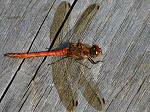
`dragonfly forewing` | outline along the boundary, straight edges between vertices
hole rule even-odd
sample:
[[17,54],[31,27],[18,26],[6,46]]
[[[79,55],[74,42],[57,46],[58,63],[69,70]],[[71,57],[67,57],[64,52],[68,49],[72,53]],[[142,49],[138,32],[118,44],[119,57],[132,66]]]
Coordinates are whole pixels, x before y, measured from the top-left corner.
[[100,7],[98,4],[93,4],[89,6],[88,6],[86,10],[84,11],[79,19],[76,23],[74,27],[71,32],[72,32],[72,37],[71,35],[70,40],[71,42],[75,42],[82,41],[85,37],[86,39],[86,34],[91,23],[93,19],[98,11]]

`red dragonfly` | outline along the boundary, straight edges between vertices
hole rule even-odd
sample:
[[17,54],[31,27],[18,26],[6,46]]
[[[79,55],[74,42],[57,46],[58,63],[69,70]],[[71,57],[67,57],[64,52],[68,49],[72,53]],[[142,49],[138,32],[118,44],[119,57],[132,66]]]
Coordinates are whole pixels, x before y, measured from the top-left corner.
[[[53,81],[54,83],[60,98],[63,104],[69,112],[74,111],[78,104],[77,93],[77,89],[80,89],[81,92],[87,101],[91,106],[97,110],[101,110],[104,108],[105,102],[100,93],[98,86],[89,76],[91,76],[91,72],[89,70],[86,66],[90,61],[92,64],[96,64],[100,61],[94,61],[93,59],[97,57],[102,55],[102,49],[97,45],[93,45],[91,46],[78,41],[84,38],[83,33],[85,33],[86,29],[91,22],[94,17],[99,9],[99,5],[95,4],[93,4],[89,6],[88,7],[83,13],[72,30],[65,35],[67,36],[63,36],[63,31],[59,34],[58,38],[55,42],[53,49],[55,49],[56,50],[38,52],[20,53],[7,53],[3,55],[8,57],[15,58],[27,58],[38,57],[49,56],[53,56],[52,59],[55,62],[52,64],[53,76]],[[61,25],[67,13],[70,8],[70,4],[68,2],[64,1],[58,6],[58,7],[55,14],[51,28],[50,33],[50,38],[55,37],[56,33]],[[67,29],[67,23],[69,22],[69,18],[63,28],[64,31],[66,27]],[[61,40],[66,40],[65,44],[61,42],[63,41]],[[64,48],[61,47],[63,46]],[[66,58],[61,58],[64,57]]]
[[94,58],[102,54],[102,49],[96,45],[91,46],[84,44],[80,42],[76,43],[69,43],[69,46],[61,50],[56,50],[46,51],[38,52],[22,53],[7,53],[3,55],[8,57],[15,58],[29,58],[36,57],[51,56],[63,56],[75,58],[80,60],[83,59],[88,59],[92,64],[96,64],[101,61],[96,61],[96,62],[91,58]]

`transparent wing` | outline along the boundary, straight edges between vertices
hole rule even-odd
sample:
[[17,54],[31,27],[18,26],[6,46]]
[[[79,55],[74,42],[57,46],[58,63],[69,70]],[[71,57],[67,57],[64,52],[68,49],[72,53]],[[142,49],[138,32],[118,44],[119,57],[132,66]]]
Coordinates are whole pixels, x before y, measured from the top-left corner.
[[[67,63],[70,62],[66,59],[64,59],[64,60],[56,62],[57,63],[52,64],[53,77],[53,81],[59,95],[60,99],[62,103],[68,111],[73,111],[75,109],[76,105],[76,93],[74,93],[74,92],[68,80],[67,81],[68,75],[68,70]],[[53,22],[51,26],[50,33],[50,39],[53,39],[55,36],[62,23],[63,22],[68,11],[70,7],[70,4],[68,2],[64,1],[63,1],[58,7],[54,16]],[[63,28],[61,33],[59,35],[54,44],[53,49],[57,49],[60,45],[60,44],[63,40],[64,34],[67,30],[68,29],[68,25],[69,19],[68,19]],[[52,61],[54,62],[61,59],[63,57],[52,57]]]
[[[104,102],[100,94],[99,89],[95,82],[89,78],[87,78],[91,75],[91,71],[84,66],[78,63],[72,59],[68,58],[61,60],[60,61],[61,57],[54,57],[52,58],[53,62],[60,60],[52,65],[53,75],[53,80],[56,88],[58,92],[60,98],[64,106],[65,106],[68,111],[73,111],[77,105],[77,95],[76,91],[78,87],[81,91],[81,92],[89,104],[97,110],[101,110],[103,107]],[[100,7],[96,4],[92,4],[85,10],[79,19],[76,23],[73,29],[68,32],[65,37],[64,39],[63,36],[63,32],[61,32],[55,43],[53,48],[56,49],[56,48],[61,46],[61,43],[67,41],[75,42],[82,41],[85,37],[85,32],[86,34],[88,28],[97,12],[99,8]],[[54,37],[62,22],[70,6],[68,2],[62,2],[59,6],[56,12],[51,29],[50,34],[51,32],[50,38],[54,38]],[[67,22],[64,27],[63,30],[67,30]]]
[[[62,1],[58,7],[55,13],[52,24],[50,30],[50,40],[53,40],[56,35],[56,34],[61,26],[63,22],[64,21],[68,11],[69,11],[70,7],[70,4],[68,2],[64,1]],[[69,16],[64,26],[63,27],[63,28],[57,38],[53,46],[53,50],[54,49],[58,48],[64,39],[65,38],[67,38],[63,36],[68,32],[69,28],[69,18],[70,20]]]
[[[100,111],[104,109],[105,104],[105,100],[104,99],[101,95],[101,93],[98,86],[94,80],[93,79],[92,74],[90,69],[82,65],[80,65],[80,80],[78,82],[78,86],[82,94],[90,105],[95,109]],[[87,65],[91,65],[89,63],[91,62],[85,62],[87,63],[82,63],[87,66]]]
[[[86,67],[90,65],[90,63],[84,60],[85,61],[81,61],[82,64],[77,64],[77,62],[75,62],[73,63],[76,68],[78,68],[78,70],[76,74],[74,74],[72,75],[81,74],[77,76],[79,76],[79,79],[77,83],[73,83],[76,84],[78,84],[78,88],[82,91],[81,92],[87,101],[91,106],[97,110],[102,110],[104,108],[105,102],[100,93],[99,88],[95,81],[92,78],[91,70],[88,68]],[[88,28],[92,21],[92,20],[96,14],[99,8],[99,5],[95,4],[92,4],[84,11],[80,18],[77,22],[75,26],[72,30],[73,35],[72,36],[70,39],[72,42],[78,42],[79,40],[81,41],[85,38],[85,34]],[[72,80],[73,80],[75,76],[73,76]],[[74,81],[73,81],[71,82],[76,82]],[[74,69],[76,70],[75,68]]]
[[88,6],[86,10],[84,11],[79,19],[76,23],[72,30],[67,34],[70,35],[71,35],[69,39],[69,41],[74,42],[78,42],[79,40],[82,41],[85,37],[86,39],[86,35],[85,35],[87,32],[90,25],[92,21],[92,20],[96,14],[100,7],[98,6],[100,5],[95,4],[91,4],[93,5]]

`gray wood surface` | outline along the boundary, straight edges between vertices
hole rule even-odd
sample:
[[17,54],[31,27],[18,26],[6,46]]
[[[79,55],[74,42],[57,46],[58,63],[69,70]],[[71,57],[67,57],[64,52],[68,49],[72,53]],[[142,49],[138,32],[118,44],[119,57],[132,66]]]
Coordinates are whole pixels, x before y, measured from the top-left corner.
[[[97,1],[83,0],[79,0],[75,6],[71,14],[71,20],[70,28],[72,27],[83,10],[90,4],[95,2],[101,4],[101,8],[92,24],[87,37],[85,41],[100,44],[104,52],[104,56],[102,57],[103,63],[93,66],[92,69],[94,76],[98,83],[101,90],[102,94],[106,101],[105,112],[150,112],[150,0],[101,0]],[[49,32],[52,21],[56,8],[60,4],[61,0],[1,0],[0,3],[0,112],[19,112],[17,111],[25,112],[64,112],[66,111],[59,98],[52,80],[52,75],[51,66],[46,66],[51,62],[51,58],[49,57],[43,62],[43,58],[21,59],[12,59],[2,56],[7,52],[11,52],[44,51],[50,45]],[[76,110],[78,112],[96,112],[90,105],[89,106],[83,97],[79,93],[79,104]],[[73,0],[67,0],[72,4]],[[34,81],[31,81],[34,76]]]

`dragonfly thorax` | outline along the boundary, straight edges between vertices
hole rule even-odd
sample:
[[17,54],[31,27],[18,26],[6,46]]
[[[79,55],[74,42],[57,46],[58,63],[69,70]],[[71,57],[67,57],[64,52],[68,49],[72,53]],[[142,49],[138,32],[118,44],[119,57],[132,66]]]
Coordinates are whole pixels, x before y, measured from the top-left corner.
[[86,44],[84,44],[80,42],[76,43],[70,43],[69,48],[67,54],[68,57],[71,57],[80,59],[95,58],[100,55],[102,54],[102,50],[99,46],[95,45],[91,46]]

